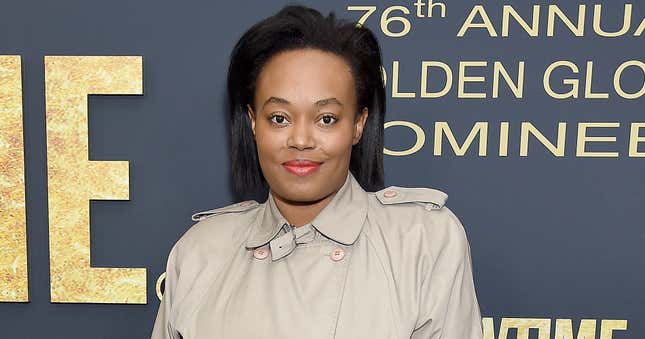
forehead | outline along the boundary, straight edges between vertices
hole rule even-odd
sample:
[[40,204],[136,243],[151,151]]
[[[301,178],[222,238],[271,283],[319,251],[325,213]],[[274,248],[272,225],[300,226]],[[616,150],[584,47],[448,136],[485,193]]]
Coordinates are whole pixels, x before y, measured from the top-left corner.
[[255,97],[260,101],[272,96],[281,97],[293,102],[298,101],[312,103],[320,99],[330,97],[336,97],[343,101],[350,103],[355,102],[354,91],[354,81],[350,66],[343,58],[332,53],[313,49],[301,49],[277,53],[264,66],[258,77],[257,81]]

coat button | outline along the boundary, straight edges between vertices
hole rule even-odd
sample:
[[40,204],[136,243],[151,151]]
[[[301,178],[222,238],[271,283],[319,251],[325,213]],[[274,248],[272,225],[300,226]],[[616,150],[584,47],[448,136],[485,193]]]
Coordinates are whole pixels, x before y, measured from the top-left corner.
[[335,261],[339,261],[343,259],[345,255],[345,253],[344,249],[340,248],[335,248],[331,253],[331,260]]
[[252,204],[252,201],[248,200],[250,201],[244,201],[239,204],[239,206],[244,207],[246,207]]
[[383,194],[384,197],[389,198],[395,197],[398,193],[396,191],[392,190],[386,190]]
[[253,254],[256,259],[260,259],[261,260],[267,258],[267,257],[269,253],[268,249],[264,247],[259,247],[254,250],[254,254]]

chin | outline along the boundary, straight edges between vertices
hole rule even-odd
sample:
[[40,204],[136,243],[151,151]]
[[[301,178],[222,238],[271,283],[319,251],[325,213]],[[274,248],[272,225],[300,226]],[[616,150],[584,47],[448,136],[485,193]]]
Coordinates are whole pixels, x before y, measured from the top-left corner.
[[303,180],[288,180],[283,183],[283,188],[279,194],[285,199],[298,202],[306,202],[319,200],[325,196],[325,193],[318,182],[313,180],[309,181]]
[[311,201],[319,199],[319,196],[323,195],[319,187],[319,185],[315,185],[315,183],[307,183],[305,184],[289,184],[285,191],[285,195],[293,199],[290,200],[301,201]]

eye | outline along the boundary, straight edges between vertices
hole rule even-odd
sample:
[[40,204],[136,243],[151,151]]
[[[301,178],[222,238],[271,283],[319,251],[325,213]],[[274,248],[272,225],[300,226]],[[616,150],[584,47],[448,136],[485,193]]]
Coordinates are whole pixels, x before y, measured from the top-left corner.
[[269,120],[273,123],[278,125],[282,125],[285,121],[286,123],[286,118],[284,115],[278,114],[272,114],[269,118]]
[[321,121],[323,121],[323,124],[329,126],[333,124],[339,119],[334,116],[329,114],[325,115],[321,118]]

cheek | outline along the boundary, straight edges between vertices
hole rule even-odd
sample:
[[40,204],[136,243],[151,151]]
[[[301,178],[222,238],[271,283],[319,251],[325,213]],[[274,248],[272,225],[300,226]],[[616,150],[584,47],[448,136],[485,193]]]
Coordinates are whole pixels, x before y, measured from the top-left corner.
[[272,155],[276,155],[281,148],[284,143],[283,138],[279,133],[267,133],[266,130],[260,129],[256,129],[256,134],[255,139],[258,152],[258,156],[260,159],[267,159],[272,157]]
[[351,154],[352,142],[352,128],[345,127],[333,133],[328,135],[323,136],[321,143],[323,149],[329,154],[340,156],[345,155],[349,156]]

